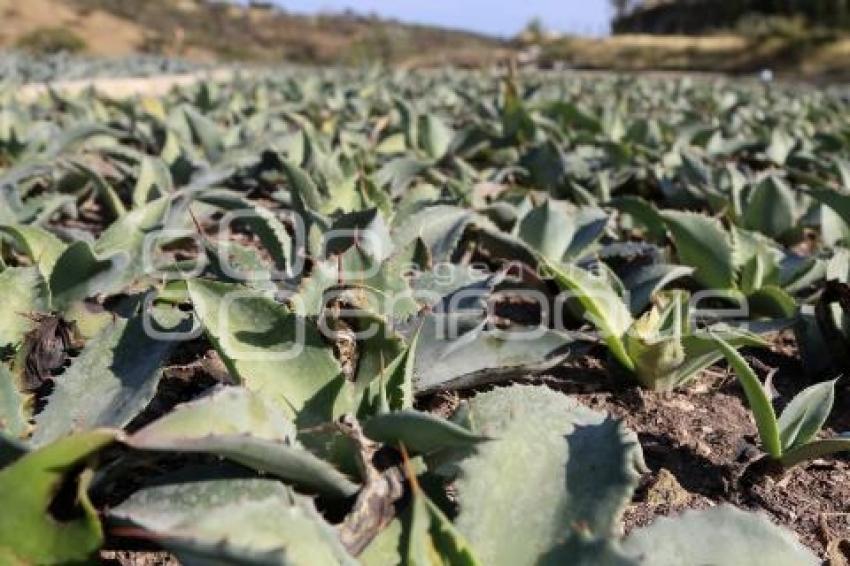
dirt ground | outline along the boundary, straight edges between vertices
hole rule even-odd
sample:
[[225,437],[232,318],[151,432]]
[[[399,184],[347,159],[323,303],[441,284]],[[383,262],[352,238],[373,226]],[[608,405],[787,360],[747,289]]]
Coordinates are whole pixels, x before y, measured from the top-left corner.
[[[227,70],[218,70],[199,73],[132,78],[107,78],[60,81],[50,84],[50,88],[58,92],[71,96],[82,92],[89,88],[93,88],[103,95],[116,99],[128,98],[134,96],[164,96],[174,88],[188,86],[201,80],[208,79],[216,81],[227,81],[234,77],[234,72]],[[48,86],[43,84],[28,84],[19,89],[16,94],[19,100],[30,101],[48,93]]]
[[[724,503],[767,513],[773,521],[796,532],[801,541],[834,566],[847,564],[850,559],[850,456],[815,461],[796,467],[781,477],[763,477],[754,481],[748,472],[760,457],[757,431],[743,393],[733,375],[721,367],[711,368],[686,390],[667,394],[652,393],[630,385],[610,375],[595,357],[577,360],[535,380],[573,396],[588,406],[623,419],[638,435],[650,473],[645,476],[625,517],[625,531],[649,524],[657,517]],[[776,338],[771,352],[746,351],[761,378],[774,371],[773,383],[783,400],[787,400],[804,388],[828,377],[807,378],[800,366],[793,333],[787,332]],[[850,386],[839,383],[835,407],[826,434],[850,430]]]
[[[794,531],[802,542],[813,550],[830,566],[850,565],[850,456],[838,456],[801,465],[778,477],[756,473],[762,456],[756,426],[734,374],[721,365],[710,368],[684,390],[671,393],[654,393],[635,386],[618,375],[612,375],[603,361],[606,351],[602,348],[572,359],[545,374],[525,379],[526,383],[544,385],[568,395],[591,408],[621,418],[638,436],[649,472],[645,474],[624,517],[624,532],[648,525],[658,517],[675,515],[689,509],[701,509],[724,503],[767,514],[773,522]],[[744,350],[744,354],[763,379],[773,373],[772,383],[780,396],[779,406],[810,385],[839,375],[806,377],[800,364],[794,334],[788,330],[774,337],[771,350]],[[850,430],[850,384],[839,382],[834,409],[823,433],[827,435]],[[420,401],[421,408],[445,415],[451,414],[461,398],[473,396],[476,391],[465,391],[458,394],[438,394]]]

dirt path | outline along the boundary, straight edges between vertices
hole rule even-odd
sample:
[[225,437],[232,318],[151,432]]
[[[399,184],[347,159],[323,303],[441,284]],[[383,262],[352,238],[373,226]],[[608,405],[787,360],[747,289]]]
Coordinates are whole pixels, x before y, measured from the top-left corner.
[[175,75],[163,75],[148,77],[110,78],[102,78],[60,81],[49,83],[33,83],[22,86],[17,93],[18,100],[29,101],[34,100],[48,93],[49,87],[60,93],[73,96],[82,92],[91,87],[103,95],[116,99],[127,98],[138,95],[161,96],[166,94],[176,87],[187,86],[202,80],[226,81],[232,79],[235,74],[232,70],[217,70],[194,73]]

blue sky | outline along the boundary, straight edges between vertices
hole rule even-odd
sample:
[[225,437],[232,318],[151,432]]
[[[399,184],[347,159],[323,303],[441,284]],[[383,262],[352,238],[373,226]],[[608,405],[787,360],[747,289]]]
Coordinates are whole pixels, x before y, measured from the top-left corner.
[[314,13],[318,11],[339,11],[349,8],[361,13],[374,12],[386,17],[391,17],[406,21],[433,24],[449,27],[463,28],[496,35],[510,36],[522,29],[529,20],[540,16],[548,28],[560,31],[589,35],[603,35],[607,32],[610,15],[609,0],[275,0],[279,5],[292,12]]

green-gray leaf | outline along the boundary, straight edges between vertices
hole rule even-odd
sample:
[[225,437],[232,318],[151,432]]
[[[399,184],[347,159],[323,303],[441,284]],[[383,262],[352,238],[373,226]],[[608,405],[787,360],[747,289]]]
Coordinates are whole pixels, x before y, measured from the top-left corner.
[[128,438],[125,443],[139,449],[188,453],[212,453],[266,473],[273,474],[302,488],[335,497],[350,497],[360,488],[331,466],[300,447],[296,442],[294,426],[281,409],[269,400],[242,388],[229,387],[218,390],[196,401],[182,405]]
[[695,268],[694,276],[705,288],[723,290],[735,288],[735,278],[732,249],[728,236],[719,221],[700,214],[668,210],[662,213],[662,217],[671,233],[676,246],[677,255],[681,263]]
[[38,269],[34,267],[10,268],[0,271],[0,348],[18,345],[28,331],[32,328],[33,324],[27,316],[35,312],[41,312],[48,309],[50,294],[44,279]]
[[582,407],[567,397],[542,387],[514,386],[480,394],[471,401],[469,417],[476,432],[495,439],[478,446],[475,454],[461,462],[461,475],[456,485],[460,511],[456,524],[476,551],[483,563],[494,566],[536,564],[572,539],[606,539],[616,533],[621,513],[630,499],[638,478],[637,470],[643,468],[637,438],[603,415]]
[[299,425],[324,423],[345,412],[346,407],[339,409],[337,405],[343,390],[347,390],[347,385],[329,345],[322,337],[312,321],[292,313],[268,295],[242,286],[197,279],[188,282],[189,293],[196,313],[212,342],[233,376],[249,389],[267,396],[285,410]]
[[783,452],[787,451],[807,443],[818,433],[828,418],[833,406],[835,394],[834,390],[836,381],[827,381],[809,387],[797,395],[787,406],[778,420]]
[[702,511],[690,511],[676,519],[662,518],[627,538],[623,546],[626,553],[643,563],[659,566],[680,566],[686,564],[740,564],[782,566],[800,566],[821,564],[815,555],[794,539],[791,533],[772,524],[766,517],[742,511],[730,506],[722,506]]
[[[161,366],[178,342],[155,338],[149,335],[143,317],[139,316],[130,320],[116,319],[91,340],[56,382],[54,390],[47,399],[47,405],[36,417],[36,429],[32,439],[32,445],[40,446],[76,431],[102,427],[120,428],[126,425],[145,407],[155,394],[161,375]],[[156,319],[155,327],[162,333],[186,331],[189,326],[183,313],[163,311]]]
[[428,413],[408,409],[401,411],[382,414],[371,418],[364,424],[364,431],[368,437],[379,442],[405,446],[408,450],[420,454],[427,454],[448,448],[468,448],[488,440],[452,422]]
[[276,481],[255,479],[222,479],[165,485],[140,490],[110,512],[111,516],[125,520],[150,532],[163,546],[177,555],[186,564],[216,564],[224,557],[241,562],[301,566],[354,564],[354,560],[345,553],[332,527],[323,520],[309,499],[298,496]]

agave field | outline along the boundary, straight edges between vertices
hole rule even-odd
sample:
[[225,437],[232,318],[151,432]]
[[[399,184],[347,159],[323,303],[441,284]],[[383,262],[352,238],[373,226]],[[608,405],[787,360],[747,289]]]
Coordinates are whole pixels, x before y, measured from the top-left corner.
[[150,55],[142,55],[112,59],[82,57],[63,53],[38,56],[20,52],[2,52],[0,56],[0,83],[11,83],[18,84],[102,78],[131,77],[144,77],[165,74],[181,74],[202,71],[210,67],[198,63]]
[[220,84],[204,83],[158,98],[114,100],[92,93],[69,99],[57,92],[25,104],[9,89],[0,105],[0,564],[148,564],[757,565],[846,564],[850,540],[850,389],[841,376],[850,364],[850,104],[840,94],[808,88],[721,80],[508,73],[294,70]]

